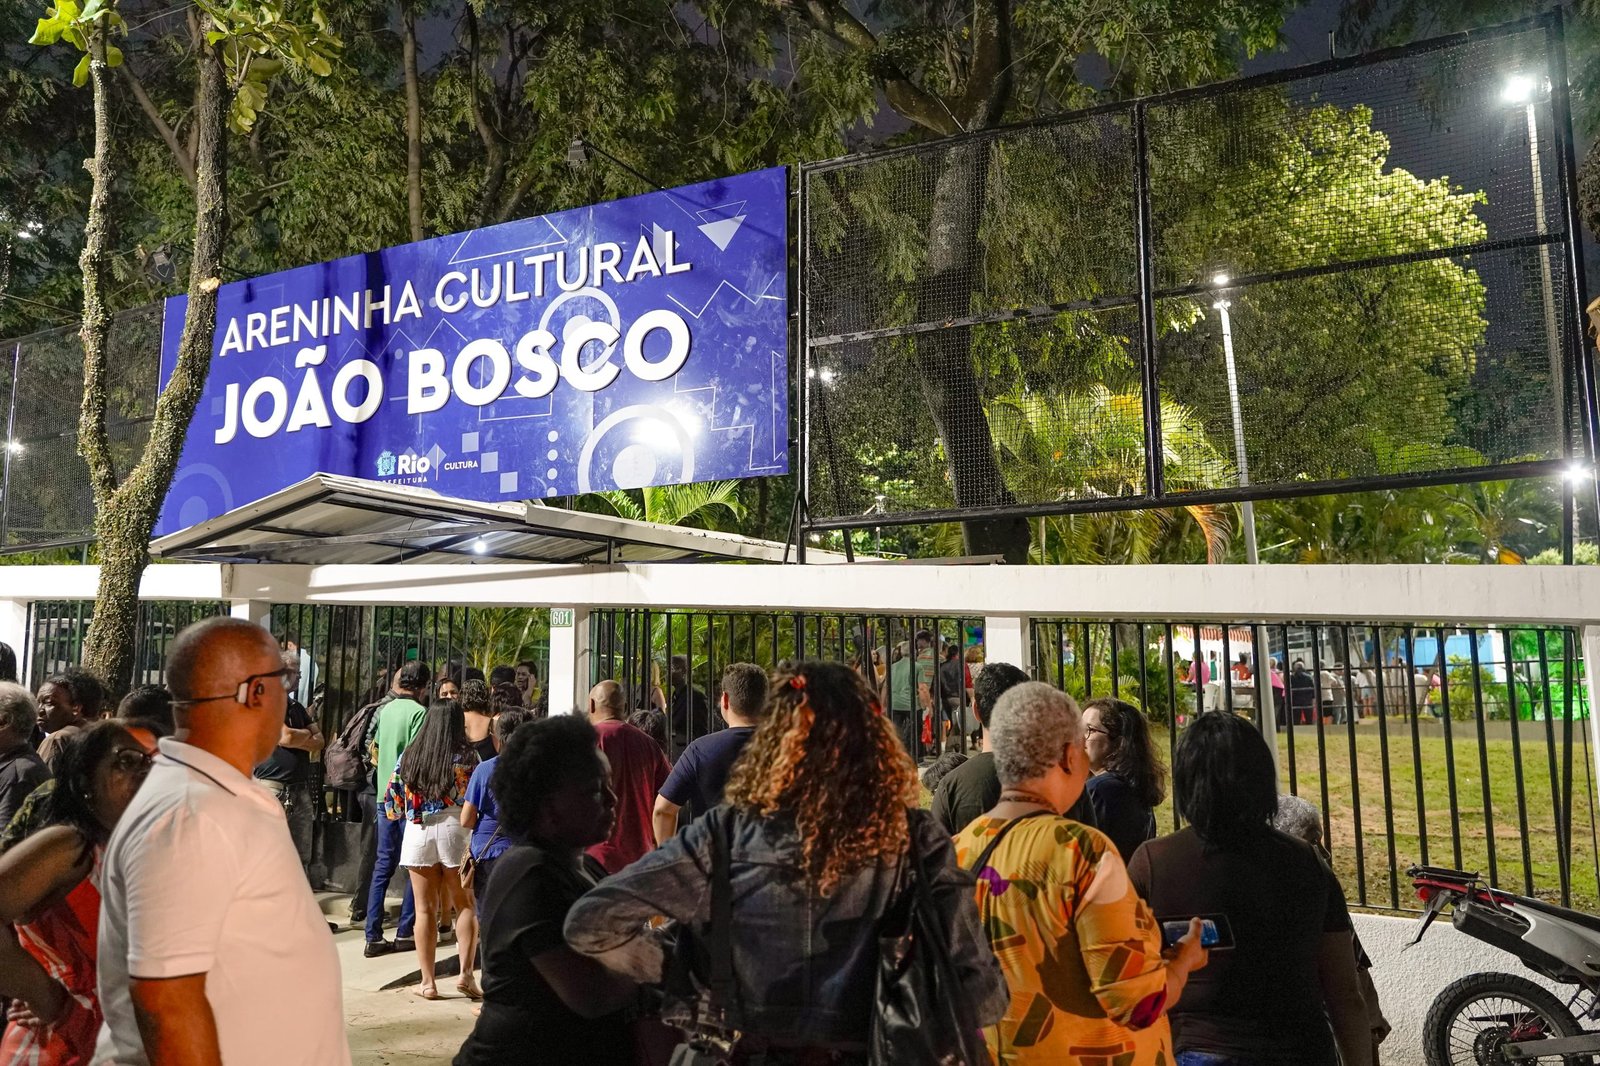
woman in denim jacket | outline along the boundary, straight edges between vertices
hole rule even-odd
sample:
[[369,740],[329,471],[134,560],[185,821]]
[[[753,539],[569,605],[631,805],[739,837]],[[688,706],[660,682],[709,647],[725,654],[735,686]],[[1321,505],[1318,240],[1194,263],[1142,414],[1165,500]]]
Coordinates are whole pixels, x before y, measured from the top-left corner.
[[709,935],[713,839],[731,839],[732,949],[736,988],[725,1022],[743,1034],[735,1062],[763,1054],[769,1066],[863,1062],[873,1009],[880,918],[893,902],[909,846],[915,845],[931,878],[930,893],[944,923],[955,963],[982,1025],[1003,1017],[1008,1001],[1007,987],[979,926],[972,875],[956,866],[950,838],[919,809],[916,770],[864,681],[846,666],[806,661],[775,677],[765,719],[734,768],[720,805],[658,849],[600,884],[570,909],[564,930],[569,946],[639,980],[660,980],[663,960],[661,942],[646,932],[655,917],[674,919],[704,945]]

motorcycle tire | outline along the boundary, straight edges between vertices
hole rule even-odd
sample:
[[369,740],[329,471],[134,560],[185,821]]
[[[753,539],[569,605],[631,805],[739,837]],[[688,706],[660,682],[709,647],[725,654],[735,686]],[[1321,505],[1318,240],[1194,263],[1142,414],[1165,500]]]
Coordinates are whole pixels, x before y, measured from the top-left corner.
[[[1424,1047],[1427,1066],[1516,1066],[1500,1049],[1513,1040],[1513,1032],[1501,1019],[1487,1024],[1471,1019],[1473,1005],[1488,1005],[1493,1015],[1503,1015],[1518,1008],[1527,1015],[1523,1026],[1552,1037],[1578,1036],[1585,1031],[1568,1009],[1552,992],[1520,976],[1492,972],[1471,975],[1449,984],[1432,1003],[1424,1024]],[[1516,1060],[1566,1066],[1592,1066],[1596,1059],[1588,1054]],[[1526,1041],[1527,1033],[1514,1038]]]

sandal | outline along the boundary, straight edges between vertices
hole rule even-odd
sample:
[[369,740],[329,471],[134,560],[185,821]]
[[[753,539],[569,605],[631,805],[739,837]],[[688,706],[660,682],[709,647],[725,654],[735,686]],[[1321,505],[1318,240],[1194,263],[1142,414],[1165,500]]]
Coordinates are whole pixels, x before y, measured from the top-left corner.
[[482,1000],[483,994],[481,990],[474,985],[465,983],[457,983],[456,987],[459,992],[466,997],[476,1002]]
[[424,990],[420,989],[414,993],[416,996],[425,1000],[434,1001],[442,1000],[444,997],[435,989]]

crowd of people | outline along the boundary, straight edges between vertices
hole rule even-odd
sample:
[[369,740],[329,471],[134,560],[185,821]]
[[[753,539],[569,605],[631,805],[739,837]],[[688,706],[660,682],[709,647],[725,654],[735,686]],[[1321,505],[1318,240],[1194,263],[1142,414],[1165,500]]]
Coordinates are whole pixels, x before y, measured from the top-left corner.
[[[1169,777],[1140,708],[1119,699],[1076,700],[1007,663],[970,664],[957,652],[948,680],[980,725],[975,755],[948,749],[919,776],[892,705],[896,683],[918,689],[922,646],[886,667],[816,661],[728,665],[713,699],[647,702],[640,729],[622,683],[601,680],[572,714],[547,715],[521,678],[405,661],[386,677],[388,688],[326,741],[299,698],[303,657],[246,621],[221,617],[188,628],[171,645],[165,690],[136,690],[108,717],[98,681],[75,670],[49,679],[38,696],[8,682],[0,693],[0,997],[11,1001],[0,1064],[347,1062],[337,954],[307,880],[310,759],[320,751],[328,773],[359,776],[371,834],[351,918],[365,924],[367,956],[415,950],[423,999],[439,999],[437,944],[457,942],[457,993],[482,1002],[455,1063],[666,1063],[682,1039],[722,1062],[788,1066],[863,1064],[882,1019],[884,933],[915,899],[953,977],[940,1004],[981,1035],[995,1061],[1020,1064],[1078,1061],[1223,1066],[1274,1062],[1366,1066],[1386,1030],[1340,890],[1303,802],[1279,797],[1267,742],[1243,717],[1204,713],[1182,733]],[[405,871],[396,938],[384,939],[390,879]],[[1186,828],[1159,836],[1155,811],[1170,790]],[[722,723],[684,746],[679,739],[714,708]]]
[[1442,717],[1447,693],[1444,679],[1438,666],[1408,665],[1400,653],[1391,653],[1386,667],[1359,657],[1348,664],[1329,660],[1309,663],[1301,656],[1291,659],[1286,670],[1282,657],[1274,654],[1267,662],[1265,676],[1257,678],[1248,653],[1240,652],[1231,667],[1221,671],[1215,651],[1206,656],[1174,661],[1174,677],[1179,684],[1195,691],[1204,710],[1223,710],[1230,704],[1243,709],[1268,690],[1278,727],[1315,724],[1319,718],[1339,726],[1379,715],[1406,717],[1422,714]]

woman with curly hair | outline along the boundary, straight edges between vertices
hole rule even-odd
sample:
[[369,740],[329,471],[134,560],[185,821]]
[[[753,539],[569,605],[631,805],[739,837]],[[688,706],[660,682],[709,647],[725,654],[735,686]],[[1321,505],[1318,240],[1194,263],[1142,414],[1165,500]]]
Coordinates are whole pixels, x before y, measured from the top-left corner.
[[1155,808],[1162,802],[1166,791],[1166,768],[1155,747],[1145,716],[1138,708],[1124,700],[1107,697],[1087,702],[1081,712],[1091,776],[1084,789],[1093,804],[1096,826],[1112,840],[1125,863],[1130,860],[1139,845],[1156,837]]
[[[863,1061],[871,1023],[880,918],[899,897],[903,867],[913,847],[931,879],[928,889],[947,932],[951,954],[981,1024],[1004,1015],[1007,991],[978,923],[971,875],[956,866],[950,840],[925,812],[915,809],[918,796],[916,770],[863,679],[842,663],[802,662],[775,676],[763,719],[732,771],[721,804],[654,851],[601,884],[572,906],[565,927],[568,945],[629,976],[652,981],[661,972],[662,947],[644,934],[649,919],[659,915],[675,920],[703,946],[710,936],[710,880],[715,842],[727,848],[733,912],[731,942],[737,988],[727,1009],[726,1026],[743,1034],[735,1061],[763,1053],[769,1066],[818,1062],[845,1064]],[[689,1019],[688,1005],[680,1005],[666,1019],[679,1025]]]

